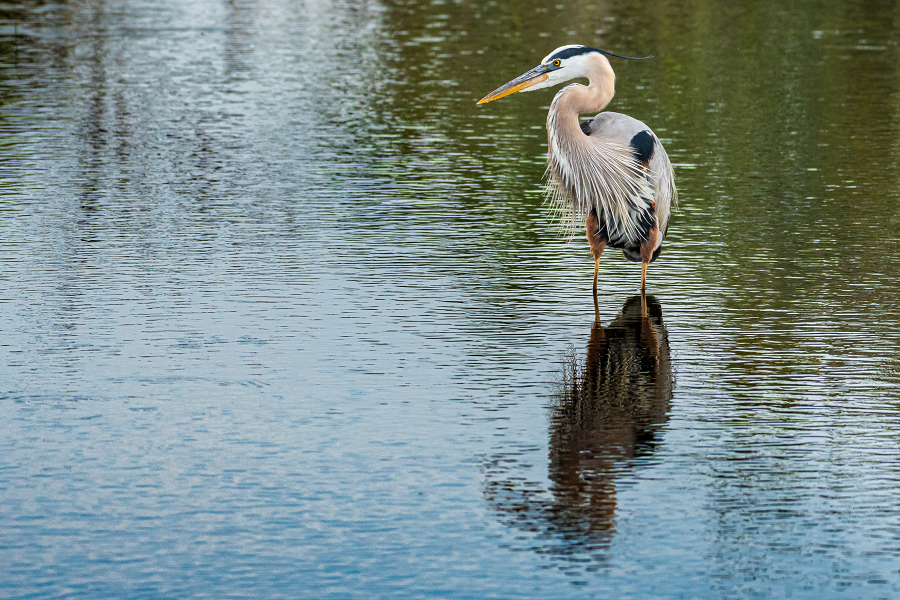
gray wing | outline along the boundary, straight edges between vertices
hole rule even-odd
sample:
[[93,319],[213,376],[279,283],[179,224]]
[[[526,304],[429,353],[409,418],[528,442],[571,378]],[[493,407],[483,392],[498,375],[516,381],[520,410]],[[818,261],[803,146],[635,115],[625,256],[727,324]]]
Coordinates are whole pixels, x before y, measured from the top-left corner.
[[677,202],[677,190],[675,186],[673,168],[664,148],[654,133],[655,149],[649,161],[649,168],[654,180],[654,186],[656,201],[656,212],[660,227],[659,245],[661,244],[667,232],[670,215]]
[[595,136],[630,148],[635,158],[646,172],[654,193],[655,209],[661,234],[658,239],[657,248],[661,243],[667,231],[670,214],[677,200],[677,193],[674,182],[674,174],[671,164],[663,146],[653,131],[642,122],[629,116],[612,112],[603,112],[581,124],[582,131],[589,136]]

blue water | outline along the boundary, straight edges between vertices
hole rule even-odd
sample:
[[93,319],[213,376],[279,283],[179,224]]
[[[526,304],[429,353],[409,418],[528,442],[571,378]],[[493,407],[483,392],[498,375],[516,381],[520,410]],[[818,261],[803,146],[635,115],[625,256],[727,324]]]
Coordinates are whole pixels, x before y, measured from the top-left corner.
[[[567,4],[464,2],[122,2],[27,3],[0,12],[0,598],[893,598],[900,594],[900,358],[898,163],[900,77],[894,7],[851,3],[709,7],[700,3]],[[474,101],[534,65],[553,48],[576,41],[657,60],[619,63],[615,110],[643,119],[658,132],[674,164],[681,198],[661,258],[650,267],[647,297],[641,305],[638,267],[610,251],[603,256],[597,307],[591,296],[592,261],[581,233],[560,235],[539,194],[546,142],[543,124],[551,92],[519,95],[477,108]]]

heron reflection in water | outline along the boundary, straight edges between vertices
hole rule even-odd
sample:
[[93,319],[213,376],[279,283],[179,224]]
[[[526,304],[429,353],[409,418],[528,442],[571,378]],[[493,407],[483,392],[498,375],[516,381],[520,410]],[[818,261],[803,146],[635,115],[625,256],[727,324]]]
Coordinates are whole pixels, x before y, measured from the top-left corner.
[[555,396],[549,435],[549,493],[534,484],[529,484],[505,467],[502,456],[488,468],[485,496],[504,522],[511,526],[540,534],[541,545],[534,550],[568,555],[590,553],[607,547],[615,530],[615,514],[617,506],[617,485],[636,468],[646,464],[659,443],[660,430],[667,421],[674,383],[669,357],[669,347],[660,304],[654,297],[640,295],[628,299],[615,319],[605,327],[600,320],[595,300],[596,319],[592,327],[583,361],[573,352],[564,365],[561,380]]
[[607,57],[640,60],[581,45],[568,45],[556,49],[542,60],[541,64],[490,93],[477,103],[484,104],[514,93],[546,88],[575,78],[588,78],[589,86],[573,83],[560,90],[553,99],[547,116],[549,181],[547,188],[550,205],[573,220],[584,217],[587,236],[595,262],[593,290],[596,295],[600,255],[606,247],[622,250],[628,260],[642,263],[641,291],[645,291],[647,266],[659,256],[668,229],[670,212],[677,198],[672,165],[658,137],[643,123],[629,116],[612,112],[602,112],[580,124],[579,115],[603,111],[615,94],[615,75]]

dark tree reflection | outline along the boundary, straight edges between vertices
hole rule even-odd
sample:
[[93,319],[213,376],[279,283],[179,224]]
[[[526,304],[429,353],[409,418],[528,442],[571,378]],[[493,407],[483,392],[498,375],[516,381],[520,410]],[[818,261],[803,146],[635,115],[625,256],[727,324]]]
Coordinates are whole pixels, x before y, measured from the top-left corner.
[[648,462],[659,442],[660,430],[667,419],[674,382],[669,356],[669,347],[660,304],[655,298],[636,296],[626,301],[621,311],[610,324],[604,326],[598,317],[592,327],[585,355],[572,351],[565,361],[554,400],[549,433],[549,491],[540,485],[526,482],[499,456],[488,468],[487,499],[505,524],[539,534],[534,551],[573,556],[596,552],[607,548],[614,532],[617,503],[617,485],[622,485],[622,478]]

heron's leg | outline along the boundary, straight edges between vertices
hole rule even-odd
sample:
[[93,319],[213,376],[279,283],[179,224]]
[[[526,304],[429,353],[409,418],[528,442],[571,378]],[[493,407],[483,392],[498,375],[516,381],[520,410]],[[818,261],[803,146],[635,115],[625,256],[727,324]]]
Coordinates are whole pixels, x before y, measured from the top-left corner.
[[640,248],[642,263],[641,290],[642,295],[645,291],[646,283],[646,274],[648,265],[652,258],[658,236],[658,226],[655,226],[649,230],[647,239],[642,242]]
[[599,266],[599,260],[607,244],[607,240],[600,230],[600,225],[596,211],[592,210],[586,219],[586,233],[590,246],[592,255],[595,260],[593,287],[594,295],[597,291],[597,287]]

